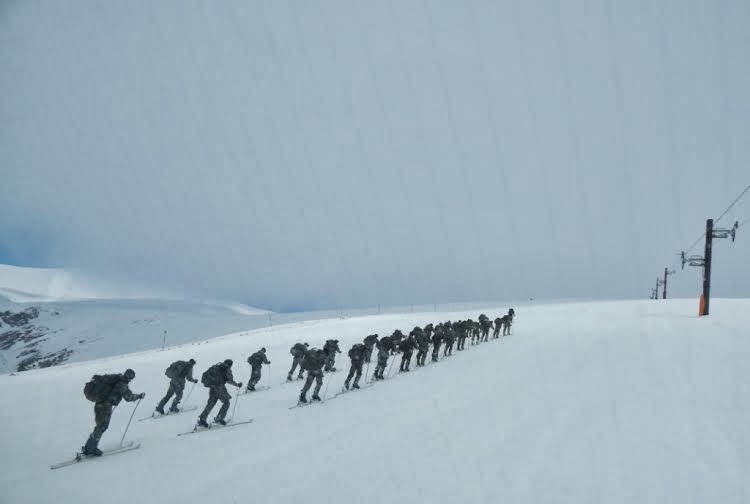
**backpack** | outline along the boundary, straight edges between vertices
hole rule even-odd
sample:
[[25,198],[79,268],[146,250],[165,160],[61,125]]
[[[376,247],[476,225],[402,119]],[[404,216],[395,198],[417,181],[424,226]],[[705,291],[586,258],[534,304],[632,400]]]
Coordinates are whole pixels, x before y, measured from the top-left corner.
[[208,387],[219,386],[224,384],[223,364],[219,363],[221,364],[216,364],[207,369],[202,375],[201,382],[204,386]]
[[176,379],[181,377],[182,369],[182,361],[173,362],[166,370],[165,374],[168,378],[172,379]]
[[92,379],[84,385],[83,393],[87,400],[94,402],[106,401],[110,396],[116,385],[125,380],[124,376],[120,374],[110,374],[106,375],[93,375]]
[[364,349],[364,345],[360,344],[356,344],[349,350],[348,354],[351,359],[360,359],[362,356]]

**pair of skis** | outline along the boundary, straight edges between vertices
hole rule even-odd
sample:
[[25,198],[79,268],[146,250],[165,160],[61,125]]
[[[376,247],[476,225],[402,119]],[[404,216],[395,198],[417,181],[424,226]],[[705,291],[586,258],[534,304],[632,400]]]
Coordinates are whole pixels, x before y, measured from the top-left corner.
[[108,450],[103,450],[103,454],[100,456],[91,456],[85,455],[81,452],[77,452],[74,458],[55,464],[51,465],[49,469],[53,470],[92,460],[98,459],[102,457],[118,454],[134,450],[140,448],[141,443],[129,442],[124,445]]
[[139,422],[148,420],[164,418],[164,417],[177,415],[181,413],[197,410],[199,406],[188,406],[180,409],[176,412],[172,412],[168,410],[165,414],[161,414],[155,411],[149,416],[138,419]]
[[195,434],[208,431],[214,431],[220,429],[233,427],[252,423],[254,419],[248,419],[250,420],[240,421],[236,422],[231,420],[225,425],[221,425],[220,423],[212,422],[208,428],[197,425],[190,431],[179,433],[177,437],[188,435]]

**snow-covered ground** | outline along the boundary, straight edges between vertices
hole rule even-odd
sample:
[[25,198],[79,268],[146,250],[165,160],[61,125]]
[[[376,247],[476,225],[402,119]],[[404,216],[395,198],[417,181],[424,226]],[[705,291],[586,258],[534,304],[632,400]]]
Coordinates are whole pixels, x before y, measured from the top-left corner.
[[[562,502],[579,503],[749,502],[748,471],[750,383],[748,379],[750,300],[714,300],[710,318],[696,318],[696,300],[613,302],[528,306],[518,310],[513,336],[471,348],[430,365],[319,405],[291,410],[302,383],[281,385],[290,364],[289,347],[299,340],[319,346],[329,337],[342,340],[338,369],[347,369],[346,350],[370,332],[386,333],[427,323],[478,316],[478,312],[389,315],[303,322],[230,335],[205,342],[0,377],[2,503],[93,502],[343,502]],[[93,425],[92,405],[82,395],[82,386],[94,373],[121,372],[130,366],[138,373],[130,388],[147,394],[135,417],[147,415],[168,386],[163,370],[175,359],[195,357],[198,372],[227,357],[234,359],[236,379],[248,381],[247,355],[265,345],[273,365],[264,368],[264,380],[272,389],[239,398],[235,419],[255,418],[253,424],[177,438],[177,433],[192,429],[197,412],[132,424],[127,438],[143,443],[139,450],[54,471],[48,465],[69,457],[84,442]],[[117,444],[135,404],[122,402],[102,443],[103,449]],[[327,397],[340,390],[346,372],[331,374]],[[203,405],[207,390],[199,385],[186,404]],[[486,313],[493,317],[508,309],[500,306]]]
[[[159,348],[164,344],[171,345],[199,341],[216,335],[244,329],[262,327],[269,324],[269,312],[237,303],[228,303],[156,298],[147,291],[97,286],[65,270],[30,268],[0,265],[0,373],[65,362],[75,362]],[[19,320],[18,313],[29,315]]]

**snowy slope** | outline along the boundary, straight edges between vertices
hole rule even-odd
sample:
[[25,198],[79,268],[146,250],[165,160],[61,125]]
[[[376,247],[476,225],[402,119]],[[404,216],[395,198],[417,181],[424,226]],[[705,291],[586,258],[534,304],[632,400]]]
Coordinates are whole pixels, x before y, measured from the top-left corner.
[[[579,503],[747,502],[750,383],[748,379],[750,300],[714,300],[710,318],[697,319],[695,300],[658,302],[609,302],[526,307],[518,312],[513,336],[462,351],[441,362],[337,398],[321,406],[287,410],[296,400],[301,383],[280,386],[290,363],[288,347],[299,340],[320,346],[327,337],[341,339],[343,352],[371,331],[383,333],[441,320],[476,317],[477,312],[392,315],[299,323],[231,335],[202,343],[0,377],[0,406],[4,428],[0,433],[3,502],[23,503],[64,502],[297,502],[562,502]],[[249,372],[245,357],[265,345],[273,365],[264,368],[264,380],[274,388],[238,399],[236,419],[256,418],[252,425],[177,438],[176,433],[191,429],[197,412],[152,421],[134,422],[127,437],[144,443],[140,450],[52,472],[47,466],[68,456],[82,444],[92,427],[92,406],[80,393],[91,374],[136,369],[132,390],[148,394],[135,417],[147,415],[167,386],[163,369],[176,358],[196,357],[198,374],[209,365],[227,357],[235,359],[235,378],[246,382]],[[117,444],[134,404],[122,403],[101,443],[104,448]],[[341,388],[345,373],[333,373],[327,397]],[[199,385],[187,404],[202,404],[208,394]],[[505,305],[487,315],[505,312]]]

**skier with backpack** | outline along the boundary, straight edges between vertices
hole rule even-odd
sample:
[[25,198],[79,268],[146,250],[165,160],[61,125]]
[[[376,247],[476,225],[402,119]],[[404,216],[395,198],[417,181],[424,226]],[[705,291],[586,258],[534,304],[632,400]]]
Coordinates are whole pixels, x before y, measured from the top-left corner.
[[251,368],[251,376],[246,389],[247,392],[255,391],[255,386],[261,378],[261,370],[263,363],[271,365],[271,362],[267,359],[265,346],[257,352],[248,357],[247,361]]
[[364,338],[364,344],[366,348],[366,352],[364,358],[367,363],[371,362],[371,358],[374,348],[377,343],[379,338],[379,334],[371,334]]
[[198,421],[198,426],[209,428],[206,418],[218,401],[221,400],[222,405],[214,421],[222,425],[226,425],[225,417],[230,405],[230,401],[231,397],[226,388],[226,382],[239,388],[243,387],[241,382],[238,383],[234,381],[231,369],[233,362],[231,359],[227,359],[222,362],[216,364],[207,369],[203,374],[201,380],[202,384],[209,389],[209,399],[203,411],[200,415]]
[[189,361],[183,361],[179,360],[174,362],[166,369],[165,374],[170,380],[170,384],[166,394],[154,410],[163,415],[165,414],[164,407],[171,397],[174,395],[174,399],[169,409],[170,412],[174,413],[179,412],[178,405],[182,398],[186,380],[196,384],[199,381],[193,378],[193,368],[196,362],[192,357]]
[[129,387],[129,382],[135,378],[135,373],[132,369],[128,369],[122,374],[94,375],[91,380],[84,387],[84,395],[90,401],[94,402],[95,427],[82,449],[82,454],[86,456],[101,456],[102,452],[97,446],[104,432],[108,429],[113,410],[124,398],[128,403],[145,398],[145,393],[133,394]]
[[443,337],[445,344],[443,356],[447,356],[452,355],[453,345],[454,345],[455,335],[454,330],[450,321],[443,324]]
[[392,340],[390,336],[385,336],[377,343],[378,353],[378,360],[374,372],[374,380],[383,380],[384,378],[383,374],[387,366],[390,355],[393,345]]
[[360,388],[358,384],[362,374],[363,363],[367,350],[365,345],[361,343],[356,343],[348,352],[351,361],[351,365],[349,373],[345,381],[345,389],[349,391],[349,385],[352,378],[356,375],[352,388],[356,389]]
[[301,391],[299,399],[299,403],[307,403],[306,394],[312,385],[313,380],[317,382],[312,397],[313,402],[322,400],[318,395],[323,383],[323,367],[327,362],[328,358],[323,350],[312,348],[306,355],[302,363],[302,367],[307,371],[307,379]]
[[298,379],[302,379],[304,371],[301,364],[308,350],[309,344],[307,343],[297,343],[290,349],[290,353],[293,357],[292,366],[288,374],[287,379],[288,382],[292,381],[292,376],[299,364],[299,372]]
[[442,324],[438,324],[435,328],[431,340],[433,345],[432,358],[432,362],[438,362],[439,353],[441,344],[443,340],[443,328]]
[[403,353],[402,358],[400,365],[400,372],[409,372],[409,368],[412,355],[414,350],[417,346],[416,338],[412,335],[403,340],[399,344],[399,350]]
[[336,372],[335,363],[335,359],[336,353],[341,353],[341,351],[338,344],[340,340],[327,340],[324,346],[323,351],[326,357],[326,360],[324,370],[327,372]]
[[488,317],[484,314],[480,314],[478,319],[480,324],[481,332],[480,342],[487,342],[489,335],[489,331],[492,326],[492,323]]
[[417,359],[417,366],[424,366],[426,357],[429,349],[430,342],[430,338],[429,333],[425,330],[416,333],[416,338],[418,346]]

